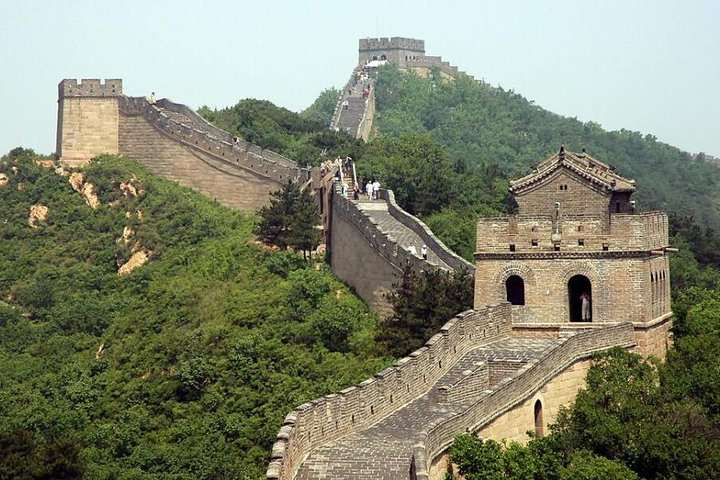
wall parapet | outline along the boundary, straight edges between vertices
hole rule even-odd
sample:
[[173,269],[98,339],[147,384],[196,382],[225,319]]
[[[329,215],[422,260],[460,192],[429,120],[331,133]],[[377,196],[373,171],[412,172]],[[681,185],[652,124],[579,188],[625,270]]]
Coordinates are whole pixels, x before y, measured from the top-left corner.
[[75,79],[63,79],[58,86],[58,99],[78,97],[90,98],[95,97],[116,97],[122,94],[122,79],[106,79],[104,82],[99,79],[81,79],[80,83]]
[[416,272],[427,269],[430,263],[408,252],[393,238],[381,230],[369,214],[361,210],[350,200],[342,196],[337,189],[333,193],[333,213],[343,218],[356,228],[365,240],[369,242],[375,252],[399,271],[402,271],[407,264]]
[[370,378],[356,385],[301,405],[287,415],[278,433],[266,475],[267,479],[292,479],[304,457],[314,448],[345,435],[355,432],[375,423],[429,390],[461,358],[470,350],[508,337],[512,332],[511,311],[508,302],[462,313],[450,319],[424,346]]
[[456,254],[445,245],[441,240],[437,238],[426,224],[416,217],[405,211],[397,204],[394,194],[391,190],[383,190],[383,196],[386,200],[389,213],[398,221],[415,232],[436,255],[444,262],[456,271],[466,270],[468,272],[474,274],[475,270],[475,266]]
[[[241,141],[234,145],[230,134],[210,124],[195,113],[189,117],[191,124],[181,122],[164,113],[158,106],[152,105],[143,97],[130,97],[122,95],[118,97],[120,112],[127,116],[141,116],[148,120],[159,132],[191,148],[197,149],[223,160],[231,165],[248,170],[259,176],[275,181],[280,185],[289,182],[302,182],[310,179],[310,169],[301,167],[295,163],[275,153],[248,142]],[[190,108],[162,100],[158,105],[169,106],[168,110],[174,111],[188,118],[185,111]]]
[[[426,431],[423,445],[426,459],[413,458],[413,462],[427,464],[448,448],[456,435],[470,429],[475,431],[529,398],[553,378],[576,362],[590,357],[595,353],[614,347],[631,347],[635,345],[634,330],[632,324],[624,323],[596,330],[586,331],[565,339],[562,343],[540,359],[532,360],[520,368],[515,376],[505,379],[492,389],[487,391],[479,400],[466,410],[451,417],[442,423],[432,426]],[[424,452],[416,448],[415,453]]]
[[[632,251],[637,252],[659,250],[668,246],[667,226],[668,222],[667,216],[664,212],[651,211],[632,213],[613,213],[603,216],[587,214],[562,215],[558,221],[551,215],[515,215],[483,218],[478,220],[476,230],[476,251],[495,253],[508,251],[508,246],[512,244],[517,252],[533,252],[554,251],[555,241],[552,236],[559,233],[563,251],[589,252],[598,251]],[[577,240],[582,239],[582,243]]]

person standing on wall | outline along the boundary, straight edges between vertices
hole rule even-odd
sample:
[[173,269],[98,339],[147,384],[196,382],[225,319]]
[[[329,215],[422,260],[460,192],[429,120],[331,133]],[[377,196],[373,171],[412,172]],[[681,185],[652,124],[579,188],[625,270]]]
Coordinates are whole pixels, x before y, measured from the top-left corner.
[[426,245],[422,245],[421,250],[421,254],[423,259],[426,260],[428,259],[428,251]]
[[581,315],[582,321],[590,321],[590,300],[589,295],[585,292],[583,292],[580,297],[581,301]]

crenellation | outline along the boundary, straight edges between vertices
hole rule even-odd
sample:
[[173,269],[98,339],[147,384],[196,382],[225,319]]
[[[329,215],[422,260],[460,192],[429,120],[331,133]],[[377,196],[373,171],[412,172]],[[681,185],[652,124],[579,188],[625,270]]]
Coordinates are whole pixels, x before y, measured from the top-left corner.
[[58,99],[74,97],[115,97],[122,94],[122,79],[107,79],[103,81],[99,79],[82,79],[79,84],[76,79],[63,79],[58,86]]

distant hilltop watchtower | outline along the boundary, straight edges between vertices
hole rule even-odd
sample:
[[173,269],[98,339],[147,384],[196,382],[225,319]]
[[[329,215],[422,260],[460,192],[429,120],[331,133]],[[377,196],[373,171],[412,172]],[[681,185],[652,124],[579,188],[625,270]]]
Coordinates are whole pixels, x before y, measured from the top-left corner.
[[635,182],[622,177],[611,167],[585,153],[573,153],[561,148],[558,153],[539,164],[533,173],[511,183],[510,191],[519,206],[519,214],[507,217],[481,219],[477,226],[475,307],[507,301],[512,304],[514,329],[534,335],[601,327],[610,323],[629,322],[634,324],[638,353],[664,358],[669,344],[672,321],[668,252],[674,251],[668,244],[668,217],[662,212],[635,212],[635,202],[629,199],[635,190]]
[[379,61],[386,60],[398,65],[401,68],[405,68],[408,62],[414,60],[419,60],[425,57],[425,49],[424,40],[399,37],[393,37],[389,38],[367,38],[359,40],[359,64],[364,64],[370,61]]

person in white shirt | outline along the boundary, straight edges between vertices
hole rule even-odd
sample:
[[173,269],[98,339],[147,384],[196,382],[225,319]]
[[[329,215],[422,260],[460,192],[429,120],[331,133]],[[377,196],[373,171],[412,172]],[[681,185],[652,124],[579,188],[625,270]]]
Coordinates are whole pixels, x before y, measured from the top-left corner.
[[421,254],[423,259],[426,260],[427,260],[428,256],[428,251],[426,245],[423,245],[421,248]]
[[373,199],[374,200],[378,198],[378,193],[380,188],[380,184],[378,180],[375,180],[372,185]]
[[412,245],[407,248],[408,252],[412,254],[413,256],[417,256],[417,251],[415,246],[413,245]]
[[373,189],[373,185],[369,180],[366,186],[366,192],[368,196],[369,199],[372,199]]

